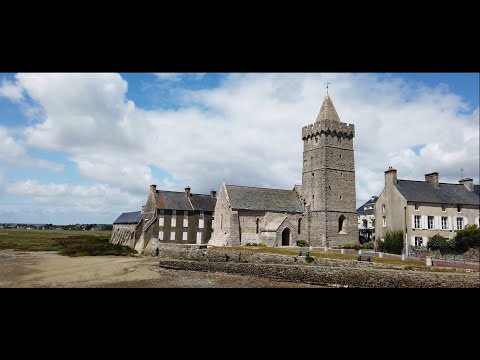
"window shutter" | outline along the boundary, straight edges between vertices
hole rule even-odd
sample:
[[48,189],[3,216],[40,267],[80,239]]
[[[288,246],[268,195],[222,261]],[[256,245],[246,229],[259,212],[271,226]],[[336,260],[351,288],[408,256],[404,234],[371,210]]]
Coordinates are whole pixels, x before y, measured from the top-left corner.
[[438,230],[442,229],[441,228],[441,216],[436,216],[435,219],[436,220],[436,224],[435,228]]
[[457,230],[457,217],[453,217],[453,230]]
[[452,225],[452,217],[448,217],[447,223],[449,231],[450,230],[454,229],[453,228]]
[[428,236],[423,236],[423,240],[422,238],[423,242],[423,246],[427,246],[428,242]]
[[416,215],[411,215],[412,219],[412,229],[415,229],[415,220],[414,216]]
[[468,218],[466,217],[464,217],[464,226],[465,228],[468,224]]
[[411,245],[414,246],[415,246],[415,236],[411,236]]
[[480,226],[480,218],[475,218],[475,224],[478,226]]
[[428,217],[424,215],[422,217],[423,222],[422,220],[423,224],[423,229],[428,229]]

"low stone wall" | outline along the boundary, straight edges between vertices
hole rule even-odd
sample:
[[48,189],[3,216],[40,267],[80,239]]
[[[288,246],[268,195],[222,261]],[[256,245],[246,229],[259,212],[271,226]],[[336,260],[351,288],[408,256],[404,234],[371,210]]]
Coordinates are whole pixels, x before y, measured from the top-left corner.
[[305,257],[290,255],[283,255],[263,253],[252,253],[226,249],[206,249],[206,247],[165,245],[159,247],[159,258],[191,260],[215,262],[232,262],[249,263],[272,264],[299,265],[305,264],[321,266],[334,267],[363,268],[378,268],[403,269],[404,265],[381,264],[372,262],[331,259],[315,258],[313,262],[308,263]]
[[480,288],[480,281],[477,274],[453,274],[387,270],[383,269],[349,268],[317,266],[307,266],[226,262],[204,261],[192,261],[160,259],[160,267],[183,270],[214,272],[221,272],[253,276],[285,281],[308,283],[325,286],[340,287],[385,288],[436,288],[440,287],[453,288]]
[[453,262],[469,262],[476,263],[480,262],[480,254],[478,250],[474,249],[469,249],[465,254],[457,255],[447,254],[446,256],[441,254],[440,251],[416,250],[412,248],[410,251],[410,256],[415,257],[419,259],[425,259],[426,257],[430,257],[434,259],[440,259]]

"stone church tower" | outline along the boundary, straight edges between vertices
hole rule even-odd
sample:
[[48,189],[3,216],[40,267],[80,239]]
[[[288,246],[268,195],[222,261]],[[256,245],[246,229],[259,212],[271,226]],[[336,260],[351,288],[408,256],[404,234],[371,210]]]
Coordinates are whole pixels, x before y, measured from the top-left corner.
[[301,191],[305,207],[306,240],[313,246],[332,246],[358,243],[358,232],[356,206],[355,174],[353,141],[355,134],[354,125],[341,122],[331,99],[327,93],[315,123],[302,128],[302,138],[304,142],[302,185]]

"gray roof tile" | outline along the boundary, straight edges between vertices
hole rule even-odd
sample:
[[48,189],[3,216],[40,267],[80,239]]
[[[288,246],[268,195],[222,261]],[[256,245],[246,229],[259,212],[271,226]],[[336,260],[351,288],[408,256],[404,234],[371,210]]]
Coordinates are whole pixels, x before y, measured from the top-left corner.
[[123,213],[112,223],[114,224],[137,224],[142,220],[141,211],[136,211],[138,212],[133,212]]
[[228,195],[232,209],[247,210],[262,210],[284,212],[303,213],[304,209],[301,201],[298,196],[296,191],[292,190],[286,190],[263,188],[249,187],[230,185],[226,185]]
[[398,180],[397,188],[407,201],[422,202],[432,203],[451,204],[480,205],[480,197],[478,193],[475,189],[479,185],[474,185],[474,191],[470,191],[462,184],[456,184],[440,183],[438,190],[429,183],[422,181]]
[[158,209],[176,210],[183,211],[194,210],[211,211],[213,212],[215,208],[216,200],[209,195],[197,194],[190,194],[190,202],[187,198],[184,192],[175,192],[171,191],[157,190],[156,203]]

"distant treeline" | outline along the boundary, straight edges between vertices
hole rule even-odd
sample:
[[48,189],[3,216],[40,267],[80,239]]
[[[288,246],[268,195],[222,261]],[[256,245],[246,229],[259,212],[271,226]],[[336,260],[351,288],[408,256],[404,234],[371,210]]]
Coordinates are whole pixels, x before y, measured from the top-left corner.
[[64,230],[89,230],[100,231],[104,230],[109,231],[107,230],[112,230],[113,224],[74,224],[66,225],[44,224],[30,224],[8,223],[0,224],[0,228],[6,228],[29,229],[40,229],[49,230],[53,229]]

